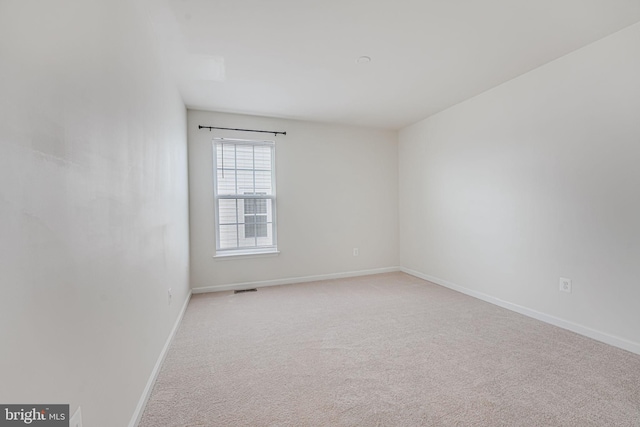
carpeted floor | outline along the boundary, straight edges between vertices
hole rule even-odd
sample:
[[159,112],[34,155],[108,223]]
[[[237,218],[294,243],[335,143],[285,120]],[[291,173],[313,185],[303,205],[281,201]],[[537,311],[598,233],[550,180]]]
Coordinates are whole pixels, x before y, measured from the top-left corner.
[[526,317],[402,273],[391,273],[372,276],[263,288],[255,292],[236,294],[229,292],[194,295],[156,383],[139,427],[219,426],[640,426],[640,360],[639,356]]

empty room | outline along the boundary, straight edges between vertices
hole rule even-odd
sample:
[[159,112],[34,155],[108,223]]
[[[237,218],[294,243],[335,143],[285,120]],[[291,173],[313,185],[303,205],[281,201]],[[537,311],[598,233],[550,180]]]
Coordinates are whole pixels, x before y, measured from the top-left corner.
[[325,426],[640,426],[640,0],[339,1],[175,0],[0,0],[0,425],[98,427]]

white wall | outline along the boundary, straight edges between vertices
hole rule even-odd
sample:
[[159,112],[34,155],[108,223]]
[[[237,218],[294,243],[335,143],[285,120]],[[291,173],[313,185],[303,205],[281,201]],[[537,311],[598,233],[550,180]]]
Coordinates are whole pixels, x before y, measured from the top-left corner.
[[[0,403],[70,403],[72,412],[81,404],[85,426],[101,427],[126,426],[129,422],[155,363],[188,294],[188,206],[185,108],[166,72],[147,17],[130,0],[62,0],[58,1],[4,0],[0,3],[0,297]],[[166,290],[173,288],[173,304],[168,306]]]
[[[400,203],[400,261],[402,266],[456,285],[630,341],[630,348],[640,349],[640,174],[640,23],[626,29],[400,131],[399,139]],[[560,276],[573,279],[573,294],[558,293],[558,281]]]
[[[191,244],[191,283],[193,288],[365,270],[397,266],[397,145],[395,132],[296,121],[188,110],[188,119]],[[215,247],[212,171],[212,138],[217,137],[275,139],[271,135],[218,131],[198,130],[198,125],[287,131],[287,135],[276,137],[276,167],[278,246],[281,253],[275,257],[226,260],[214,259]],[[359,257],[352,256],[353,247],[359,248]]]

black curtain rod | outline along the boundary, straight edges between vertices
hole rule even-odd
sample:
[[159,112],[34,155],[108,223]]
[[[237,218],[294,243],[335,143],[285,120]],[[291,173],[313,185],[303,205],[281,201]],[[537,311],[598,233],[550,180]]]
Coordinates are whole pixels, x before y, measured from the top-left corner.
[[274,134],[274,137],[275,136],[279,135],[277,134],[286,135],[286,132],[274,131],[257,130],[245,129],[230,128],[220,127],[205,126],[199,125],[199,129],[208,129],[211,131],[212,129],[225,130],[237,131],[252,132],[263,133]]

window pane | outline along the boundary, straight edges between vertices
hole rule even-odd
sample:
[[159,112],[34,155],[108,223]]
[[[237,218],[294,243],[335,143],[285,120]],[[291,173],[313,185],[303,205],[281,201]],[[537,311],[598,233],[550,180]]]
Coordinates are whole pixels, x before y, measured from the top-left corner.
[[246,215],[244,220],[245,222],[245,237],[267,237],[267,219],[266,215]]
[[238,178],[238,193],[241,194],[254,193],[253,178],[253,171],[249,171],[237,170]]
[[267,211],[267,199],[244,199],[244,214],[246,215],[261,214],[266,215]]
[[245,225],[253,225],[257,224],[258,225],[267,223],[266,216],[267,215],[246,215],[245,218]]
[[258,214],[262,214],[266,215],[267,211],[267,200],[265,199],[255,199],[255,213]]
[[240,247],[246,248],[249,247],[255,247],[256,245],[255,238],[252,234],[253,226],[252,224],[247,225],[245,224],[239,224],[240,238]]
[[220,225],[220,249],[232,249],[238,247],[237,232],[237,225]]
[[272,187],[271,180],[272,176],[270,171],[256,171],[255,174],[256,185],[255,189],[256,193],[260,193],[272,195]]
[[256,231],[255,229],[256,236],[254,236],[259,238],[268,236],[267,235],[267,225],[266,221],[263,223],[259,224],[255,224]]
[[[247,238],[257,237],[255,236],[256,228],[256,224],[247,223],[244,225],[244,229],[245,233],[244,236]],[[245,221],[249,220],[251,218],[245,218]]]
[[253,169],[253,146],[249,145],[236,145],[237,167],[239,169]]
[[273,239],[273,224],[271,223],[264,223],[266,224],[262,224],[259,226],[263,226],[265,230],[265,234],[262,236],[258,236],[257,239],[257,245],[260,246],[271,246],[274,244]]
[[217,194],[222,195],[227,195],[236,194],[235,170],[228,170],[217,170]]
[[268,146],[255,146],[255,170],[271,170],[271,156],[272,148]]
[[237,199],[220,199],[218,202],[218,220],[220,224],[235,224],[238,218],[237,203],[236,205]]
[[243,211],[245,216],[247,215],[251,215],[255,214],[255,200],[249,199],[245,199],[243,204]]
[[220,169],[224,168],[227,169],[235,169],[235,149],[234,144],[216,144],[216,150],[217,168]]
[[244,202],[244,215],[254,215],[256,212],[256,200],[254,199],[245,199]]

